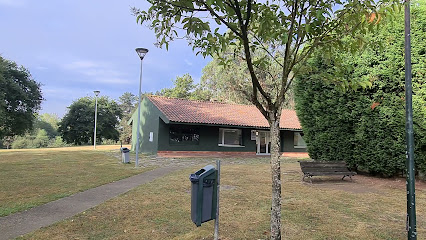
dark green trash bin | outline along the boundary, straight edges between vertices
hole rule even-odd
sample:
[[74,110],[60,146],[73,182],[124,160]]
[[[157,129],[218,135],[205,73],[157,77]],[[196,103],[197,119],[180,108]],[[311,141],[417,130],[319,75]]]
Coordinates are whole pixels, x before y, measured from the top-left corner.
[[191,220],[198,226],[202,226],[200,224],[216,218],[217,198],[217,171],[212,165],[208,165],[195,173],[190,175],[191,187]]

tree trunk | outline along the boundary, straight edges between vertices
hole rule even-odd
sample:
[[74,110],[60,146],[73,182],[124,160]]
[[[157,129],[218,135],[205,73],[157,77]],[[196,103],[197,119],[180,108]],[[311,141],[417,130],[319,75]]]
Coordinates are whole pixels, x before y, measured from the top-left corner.
[[280,158],[280,127],[279,129],[280,116],[278,115],[270,114],[269,125],[270,123],[271,157],[271,164],[272,186],[272,196],[271,219],[271,240],[281,240],[281,181]]

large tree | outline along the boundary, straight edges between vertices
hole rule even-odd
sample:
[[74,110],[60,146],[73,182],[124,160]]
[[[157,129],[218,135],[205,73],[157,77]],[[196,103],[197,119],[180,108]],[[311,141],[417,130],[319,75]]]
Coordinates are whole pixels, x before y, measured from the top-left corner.
[[[271,239],[281,239],[281,181],[279,124],[283,105],[287,92],[294,77],[298,75],[304,63],[313,51],[321,48],[325,53],[336,47],[354,51],[360,48],[363,42],[360,36],[368,30],[372,30],[375,26],[389,9],[383,2],[388,0],[377,1],[369,0],[350,0],[346,1],[334,0],[323,1],[301,0],[265,1],[240,0],[148,0],[152,7],[145,11],[133,9],[139,23],[147,23],[156,33],[158,46],[164,46],[168,49],[169,42],[183,37],[202,56],[222,57],[232,45],[234,57],[243,59],[250,75],[249,84],[240,89],[245,96],[258,108],[270,125],[271,147],[272,195],[271,220]],[[270,71],[272,61],[280,68],[280,73],[277,77]],[[358,82],[349,82],[349,86],[358,85]],[[342,44],[342,38],[346,38],[346,44]],[[226,65],[226,57],[222,62]],[[268,84],[273,77],[272,84]]]
[[0,140],[4,137],[9,137],[23,134],[32,128],[35,115],[40,108],[41,101],[43,100],[39,83],[34,80],[28,70],[21,66],[19,66],[14,62],[5,59],[0,56]]
[[[68,108],[69,109],[66,115],[62,119],[58,130],[62,136],[63,140],[69,143],[79,145],[93,143],[95,102],[95,99],[91,97],[83,97],[73,102]],[[97,111],[98,115],[97,120],[97,142],[99,142],[103,139],[110,139],[118,141],[119,139],[119,131],[116,129],[119,123],[119,119],[122,115],[122,111],[120,110],[119,106],[115,101],[103,96],[103,97],[98,98],[98,107]]]

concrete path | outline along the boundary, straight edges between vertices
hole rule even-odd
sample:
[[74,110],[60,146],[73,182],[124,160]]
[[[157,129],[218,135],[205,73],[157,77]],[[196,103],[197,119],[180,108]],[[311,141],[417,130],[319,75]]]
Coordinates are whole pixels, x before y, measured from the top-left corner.
[[138,186],[152,181],[158,178],[166,175],[176,170],[176,167],[169,166],[156,169],[146,172],[124,179],[97,187],[83,192],[77,193],[71,196],[64,198],[21,212],[0,218],[0,240],[12,239],[31,232],[54,223],[73,216],[88,209],[96,206],[110,199],[126,192]]

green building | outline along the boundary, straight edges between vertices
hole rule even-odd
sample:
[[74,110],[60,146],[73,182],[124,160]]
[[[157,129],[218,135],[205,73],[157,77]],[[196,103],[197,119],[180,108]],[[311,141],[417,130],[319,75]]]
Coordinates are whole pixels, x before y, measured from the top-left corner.
[[[156,96],[148,96],[141,101],[139,150],[143,153],[154,154],[161,156],[175,155],[204,155],[208,156],[219,155],[270,155],[269,125],[267,121],[255,106],[205,101],[197,101]],[[301,127],[295,111],[284,109],[282,112],[280,125],[281,131],[281,150],[284,155],[307,155]],[[137,140],[136,136],[137,110],[129,121],[132,126],[132,150],[135,151]]]

